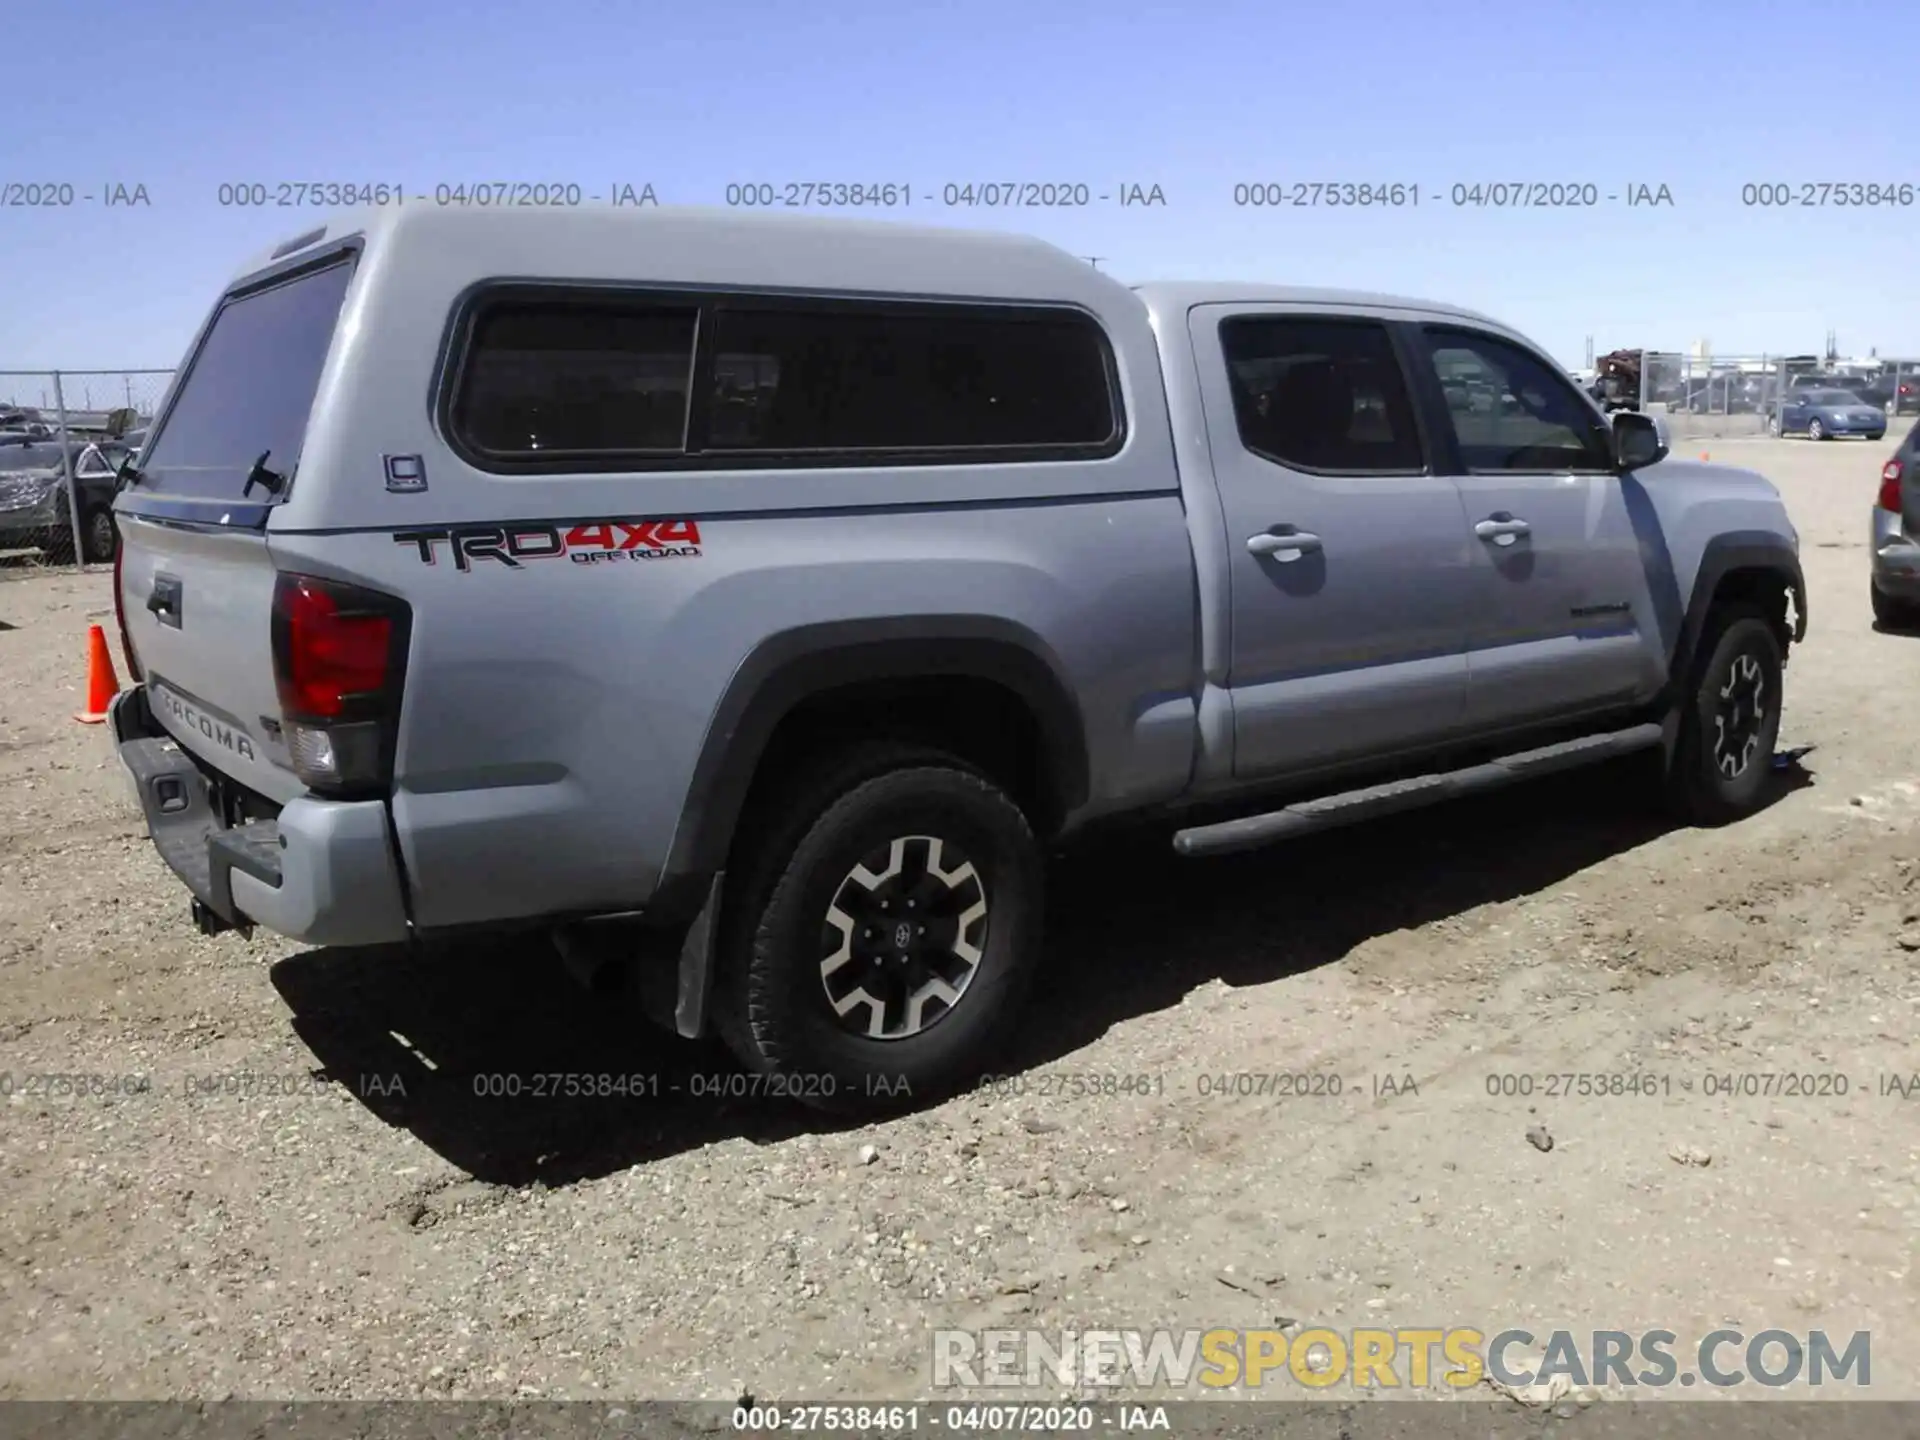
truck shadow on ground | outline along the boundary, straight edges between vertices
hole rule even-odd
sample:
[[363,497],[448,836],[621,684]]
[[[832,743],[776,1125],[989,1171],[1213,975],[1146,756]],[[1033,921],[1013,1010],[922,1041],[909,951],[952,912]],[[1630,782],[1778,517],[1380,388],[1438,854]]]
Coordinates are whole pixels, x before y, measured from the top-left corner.
[[[1643,789],[1609,766],[1214,861],[1178,859],[1162,834],[1109,838],[1053,863],[1047,948],[1024,1030],[998,1069],[1012,1073],[1047,1065],[1090,1044],[1116,1023],[1173,1006],[1200,984],[1261,985],[1338,961],[1367,939],[1533,893],[1602,860],[1646,844],[1671,828],[1645,801]],[[548,945],[521,936],[418,955],[395,948],[304,951],[274,965],[271,979],[293,1012],[293,1026],[330,1076],[388,1124],[405,1128],[451,1163],[486,1183],[562,1185],[736,1137],[759,1143],[846,1127],[787,1100],[741,1092],[750,1084],[716,1042],[689,1043],[649,1024],[630,1006],[571,984]],[[1813,781],[1796,763],[1775,774],[1769,804]]]

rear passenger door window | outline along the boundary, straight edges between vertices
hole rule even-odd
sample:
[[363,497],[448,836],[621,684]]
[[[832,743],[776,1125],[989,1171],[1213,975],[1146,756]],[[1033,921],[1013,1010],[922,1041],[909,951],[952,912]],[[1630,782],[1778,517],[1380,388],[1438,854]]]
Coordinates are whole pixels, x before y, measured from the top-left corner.
[[1221,335],[1232,391],[1235,418],[1242,444],[1256,455],[1291,468],[1326,474],[1419,474],[1424,467],[1423,451],[1407,389],[1386,326],[1375,322],[1255,316],[1222,321]]
[[1437,375],[1466,470],[1477,473],[1503,472],[1610,473],[1615,468],[1611,436],[1603,419],[1581,400],[1571,383],[1523,348],[1479,332],[1429,328],[1423,331],[1429,360]]

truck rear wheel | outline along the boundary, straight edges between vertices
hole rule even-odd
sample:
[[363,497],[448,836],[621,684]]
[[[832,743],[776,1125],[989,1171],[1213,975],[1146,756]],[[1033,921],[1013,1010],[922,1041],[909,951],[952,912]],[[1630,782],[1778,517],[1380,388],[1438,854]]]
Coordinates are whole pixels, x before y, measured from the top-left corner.
[[1669,779],[1671,796],[1683,817],[1695,824],[1718,825],[1744,817],[1758,808],[1769,777],[1781,719],[1783,656],[1773,625],[1757,609],[1731,605],[1713,612],[1688,689],[1682,698],[1679,735]]
[[847,756],[812,783],[763,808],[773,822],[754,846],[723,925],[718,1029],[742,1064],[772,1079],[769,1090],[820,1108],[845,1112],[895,1110],[946,1094],[978,1075],[1014,1027],[1034,968],[1042,915],[1043,859],[1021,809],[996,784],[952,756],[916,747],[884,745]]

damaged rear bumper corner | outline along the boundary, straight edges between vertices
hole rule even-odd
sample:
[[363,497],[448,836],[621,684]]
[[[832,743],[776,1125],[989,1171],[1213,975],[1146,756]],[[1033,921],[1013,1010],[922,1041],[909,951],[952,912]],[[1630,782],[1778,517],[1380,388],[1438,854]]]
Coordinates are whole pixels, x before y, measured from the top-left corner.
[[108,728],[158,852],[201,908],[203,929],[264,927],[292,940],[315,945],[373,945],[406,940],[410,932],[385,803],[378,800],[349,802],[302,797],[286,803],[277,817],[229,827],[214,794],[218,782],[153,719],[141,686],[119,694],[110,707]]

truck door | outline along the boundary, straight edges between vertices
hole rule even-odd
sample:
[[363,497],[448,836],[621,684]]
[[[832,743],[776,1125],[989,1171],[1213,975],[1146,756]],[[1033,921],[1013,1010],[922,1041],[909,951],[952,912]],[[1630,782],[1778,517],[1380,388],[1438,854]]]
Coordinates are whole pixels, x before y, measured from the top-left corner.
[[1236,776],[1257,779],[1421,748],[1456,731],[1465,705],[1467,624],[1473,595],[1472,539],[1454,481],[1432,474],[1404,372],[1385,321],[1279,305],[1207,305],[1189,312],[1207,433],[1226,524],[1231,601],[1231,664]]
[[[1476,595],[1468,658],[1467,721],[1476,730],[1576,718],[1652,696],[1663,680],[1663,661],[1647,566],[1627,495],[1640,481],[1617,475],[1608,425],[1548,361],[1507,338],[1460,325],[1406,327],[1411,349],[1423,355],[1428,373],[1416,375],[1450,451],[1443,468],[1456,473],[1472,533]],[[1453,402],[1446,382],[1461,375],[1477,380],[1499,398],[1490,410],[1468,410]]]

